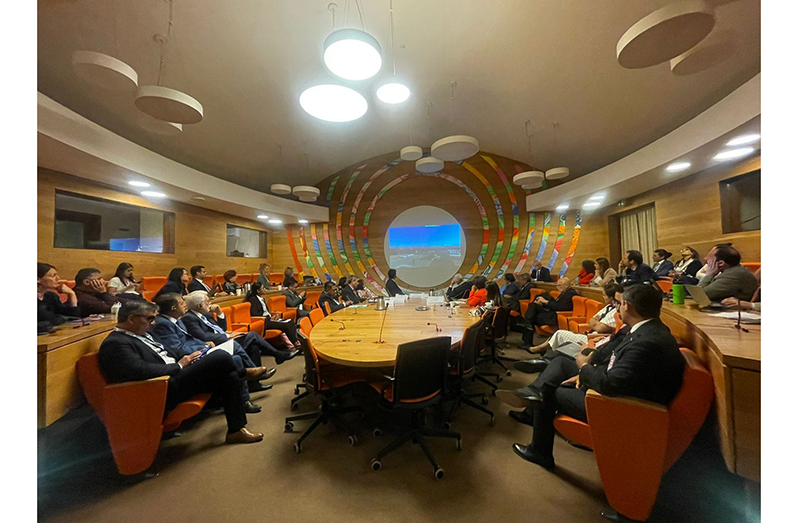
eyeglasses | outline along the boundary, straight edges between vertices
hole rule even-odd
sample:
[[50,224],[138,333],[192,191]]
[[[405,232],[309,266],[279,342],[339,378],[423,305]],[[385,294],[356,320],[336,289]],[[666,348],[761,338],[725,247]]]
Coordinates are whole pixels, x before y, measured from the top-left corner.
[[156,317],[156,315],[149,316],[137,315],[139,316],[146,319],[149,323],[153,323],[155,321]]

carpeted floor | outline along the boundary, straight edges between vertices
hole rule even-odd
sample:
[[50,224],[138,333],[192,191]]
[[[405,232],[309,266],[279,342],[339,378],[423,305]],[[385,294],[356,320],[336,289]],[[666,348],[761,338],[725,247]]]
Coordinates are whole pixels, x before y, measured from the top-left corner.
[[[377,452],[393,438],[391,433],[376,439],[371,433],[374,423],[370,418],[352,422],[361,429],[359,444],[350,448],[346,436],[330,425],[320,427],[304,442],[301,455],[294,454],[293,444],[309,422],[296,422],[296,433],[284,433],[284,417],[318,408],[318,401],[308,397],[294,413],[288,408],[294,385],[302,377],[302,358],[297,358],[278,367],[272,391],[253,393],[253,400],[264,408],[261,413],[249,416],[249,428],[265,433],[265,441],[255,445],[224,446],[225,420],[222,411],[203,413],[181,426],[182,436],[164,441],[152,470],[159,474],[152,479],[122,478],[116,472],[103,427],[89,407],[77,409],[39,434],[38,514],[41,522],[210,522],[233,521],[413,522],[484,521],[517,522],[544,521],[571,522],[601,522],[600,511],[607,506],[593,453],[572,447],[559,437],[555,443],[556,472],[550,473],[515,456],[510,445],[531,440],[532,429],[507,417],[508,408],[491,395],[489,408],[496,413],[498,423],[491,428],[488,416],[465,406],[457,412],[452,428],[463,435],[463,451],[456,450],[454,440],[432,439],[429,446],[447,475],[441,482],[433,479],[432,468],[418,446],[407,445],[385,458],[381,472],[372,472],[368,465]],[[748,495],[742,480],[726,471],[709,423],[679,462],[665,475],[651,522],[708,522],[757,521],[759,514],[747,508],[758,503],[758,495]],[[511,389],[532,382],[534,377],[516,371],[499,385]],[[526,354],[513,348],[506,355],[519,359]]]

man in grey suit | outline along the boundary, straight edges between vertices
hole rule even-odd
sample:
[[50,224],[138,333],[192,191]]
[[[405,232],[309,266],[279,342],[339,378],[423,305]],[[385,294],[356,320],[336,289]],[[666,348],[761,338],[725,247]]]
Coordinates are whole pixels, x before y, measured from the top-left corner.
[[706,275],[699,281],[698,285],[703,288],[708,298],[714,302],[719,302],[724,299],[732,297],[739,300],[750,301],[759,284],[755,276],[745,267],[741,265],[741,254],[732,246],[720,246],[713,250],[715,254],[707,257],[707,268]]

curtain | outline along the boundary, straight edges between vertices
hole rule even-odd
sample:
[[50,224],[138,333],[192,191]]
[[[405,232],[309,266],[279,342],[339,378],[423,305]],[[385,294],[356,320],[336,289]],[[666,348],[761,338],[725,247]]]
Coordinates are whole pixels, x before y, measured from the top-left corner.
[[654,251],[657,247],[656,215],[654,206],[650,206],[643,209],[625,214],[620,216],[621,242],[622,254],[629,250],[637,250],[641,252],[644,262],[650,265],[653,263],[651,259]]

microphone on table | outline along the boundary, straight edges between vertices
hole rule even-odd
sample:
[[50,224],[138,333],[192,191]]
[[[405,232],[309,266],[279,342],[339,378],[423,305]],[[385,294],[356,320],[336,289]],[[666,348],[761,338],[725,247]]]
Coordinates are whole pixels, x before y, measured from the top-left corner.
[[737,322],[734,327],[737,329],[747,333],[749,331],[748,329],[741,326],[741,312],[740,301],[741,301],[738,297],[737,302],[738,315]]
[[339,328],[339,330],[343,330],[346,328],[344,322],[333,319],[330,319],[331,323],[332,322],[340,323],[341,325]]
[[438,323],[431,322],[427,322],[427,325],[434,325],[435,327],[436,332],[440,332],[442,331],[437,324]]

